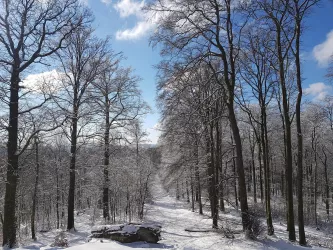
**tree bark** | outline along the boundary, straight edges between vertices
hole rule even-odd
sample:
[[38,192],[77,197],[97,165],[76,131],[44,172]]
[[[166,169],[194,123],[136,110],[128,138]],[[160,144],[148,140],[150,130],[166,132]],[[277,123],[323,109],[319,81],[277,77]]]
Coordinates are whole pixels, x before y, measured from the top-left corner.
[[229,113],[229,119],[231,128],[233,133],[233,137],[235,142],[236,156],[236,161],[238,176],[238,187],[240,199],[242,216],[242,221],[243,229],[246,231],[252,231],[252,227],[249,216],[248,210],[247,195],[245,179],[244,170],[242,150],[242,145],[238,126],[234,111],[233,102],[229,102],[227,105]]
[[73,114],[72,122],[71,143],[71,148],[70,153],[71,151],[70,164],[70,173],[69,171],[70,177],[69,189],[68,198],[68,209],[67,226],[67,230],[70,230],[75,229],[74,224],[74,214],[75,192],[75,172],[76,164],[77,142],[77,136],[78,108],[76,104],[77,102],[77,92],[76,90],[74,95]]
[[[235,205],[238,211],[239,206],[238,202],[238,198],[237,183],[237,176],[236,165],[236,161],[235,148],[233,148],[232,151],[232,163],[233,179],[233,187],[234,191]],[[232,145],[234,145],[234,141],[232,135],[231,138]]]
[[226,7],[225,16],[226,14],[225,23],[225,28],[228,46],[228,53],[225,49],[220,40],[220,12],[218,4],[215,7],[217,17],[217,31],[215,36],[217,49],[220,51],[220,56],[223,66],[223,73],[224,81],[223,86],[225,83],[227,94],[226,92],[227,99],[225,100],[222,95],[222,99],[226,104],[228,112],[228,117],[235,143],[236,153],[236,161],[238,176],[238,182],[242,216],[242,221],[243,229],[248,236],[252,231],[252,227],[248,211],[247,194],[244,170],[243,154],[242,149],[242,144],[238,125],[235,113],[234,103],[236,80],[236,61],[235,54],[237,54],[237,47],[235,48],[234,40],[235,36],[233,28],[232,12],[231,1],[229,0],[224,2]]
[[257,141],[258,145],[258,154],[259,170],[260,187],[260,192],[261,204],[264,200],[264,193],[263,186],[262,169],[262,150],[261,141],[260,139]]
[[295,44],[296,48],[295,53],[296,75],[296,79],[297,83],[298,93],[296,105],[296,116],[297,138],[297,145],[298,149],[297,158],[298,175],[297,177],[298,183],[297,181],[298,212],[298,216],[299,238],[299,245],[306,245],[306,240],[304,226],[303,198],[303,140],[301,124],[301,112],[302,90],[301,68],[300,57],[300,48],[301,24],[299,18],[299,11],[296,7],[297,14],[296,12],[296,39]]
[[59,206],[61,198],[60,195],[59,185],[59,181],[58,164],[56,167],[56,190],[57,188],[56,193],[57,191],[56,196],[56,209],[57,225],[57,229],[59,229],[60,225],[60,215]]
[[327,219],[329,222],[329,206],[330,208],[329,201],[330,198],[329,193],[329,185],[328,172],[327,155],[324,149],[324,148],[322,149],[324,157],[323,163],[324,167],[325,188],[325,205],[326,209]]
[[209,195],[210,199],[211,213],[213,221],[213,223],[212,227],[214,228],[218,228],[218,197],[216,191],[216,182],[215,163],[216,165],[214,147],[213,129],[213,125],[212,124],[207,127],[207,131],[209,128],[209,135],[208,133],[206,138],[207,150],[207,155],[209,155],[208,162],[208,167],[209,189]]
[[293,178],[292,155],[292,151],[291,124],[289,112],[289,107],[287,90],[287,86],[285,80],[285,70],[284,59],[282,50],[281,33],[281,28],[278,23],[276,26],[277,31],[276,36],[276,43],[279,66],[279,77],[282,95],[282,102],[284,122],[285,126],[286,160],[286,169],[287,191],[287,203],[288,219],[287,221],[289,233],[289,241],[296,241],[293,204]]
[[193,176],[193,172],[191,167],[191,177],[190,181],[191,181],[190,185],[191,189],[191,202],[192,212],[196,211],[195,210],[195,203],[194,205],[195,201],[194,186],[195,186],[194,183],[196,182],[192,179],[194,179]]
[[16,230],[17,226],[16,215],[16,194],[18,179],[18,140],[17,142],[18,134],[18,114],[19,88],[19,84],[20,80],[19,73],[19,58],[16,58],[15,63],[16,65],[12,67],[12,73],[10,81],[10,87],[9,120],[8,133],[7,156],[8,161],[7,166],[6,191],[5,190],[4,211],[3,236],[3,246],[7,245],[7,246],[11,248],[16,246]]
[[194,154],[195,156],[195,174],[196,192],[196,200],[199,204],[199,214],[203,214],[202,198],[201,189],[201,184],[199,168],[199,143],[197,138],[196,136],[195,150]]
[[266,112],[265,105],[266,105],[261,98],[261,137],[263,152],[264,169],[265,183],[265,199],[266,211],[267,231],[268,235],[273,235],[274,233],[274,229],[272,221],[271,209],[270,200],[271,200],[270,196],[271,192],[270,187],[270,169],[269,160],[268,145],[267,124]]
[[[104,165],[103,174],[104,178],[103,195],[103,218],[107,221],[111,220],[110,219],[109,204],[109,170],[108,172],[109,164],[109,160],[110,156],[109,149],[110,132],[109,103],[109,99],[107,94],[105,97],[105,121],[104,142]],[[108,91],[105,92],[108,93]]]
[[[252,173],[253,189],[254,203],[257,203],[257,194],[256,177],[256,171],[254,155],[255,147],[255,139],[251,140],[253,141],[250,140],[250,145],[251,157]],[[249,135],[249,139],[252,136],[254,135]]]
[[40,167],[39,160],[39,155],[38,138],[34,138],[35,143],[35,153],[36,173],[34,189],[32,204],[31,223],[31,228],[32,238],[35,242],[37,238],[36,239],[35,221],[36,206],[37,198],[38,187],[39,179],[39,171]]

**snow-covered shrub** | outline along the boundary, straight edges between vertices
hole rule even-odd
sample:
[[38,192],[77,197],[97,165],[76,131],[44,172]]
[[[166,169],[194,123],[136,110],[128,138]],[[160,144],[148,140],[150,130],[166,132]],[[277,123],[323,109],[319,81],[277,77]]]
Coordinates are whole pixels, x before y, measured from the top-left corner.
[[254,215],[253,217],[252,215],[252,230],[253,236],[257,237],[261,235],[265,230],[265,226],[261,218],[259,217]]
[[229,239],[234,239],[235,237],[234,233],[229,224],[228,224],[224,227],[223,227],[222,231],[225,237]]
[[252,229],[252,233],[251,237],[256,238],[262,234],[265,231],[266,227],[262,220],[263,216],[261,207],[258,205],[256,206],[255,206],[250,209],[249,210],[249,216]]
[[54,244],[53,242],[51,245],[53,247],[68,247],[68,242],[65,232],[60,232],[55,238]]

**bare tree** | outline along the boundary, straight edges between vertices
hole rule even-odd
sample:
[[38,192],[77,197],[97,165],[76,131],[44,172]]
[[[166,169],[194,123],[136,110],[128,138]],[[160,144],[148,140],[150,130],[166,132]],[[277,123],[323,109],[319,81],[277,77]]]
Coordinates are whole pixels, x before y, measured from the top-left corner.
[[[250,123],[255,134],[261,150],[263,159],[265,186],[265,198],[267,225],[267,231],[268,235],[274,235],[274,229],[272,221],[271,206],[271,185],[269,151],[269,147],[267,121],[268,106],[270,103],[274,95],[274,88],[273,71],[269,61],[272,56],[270,44],[273,39],[271,33],[268,33],[264,36],[261,29],[257,27],[252,27],[247,34],[242,56],[242,60],[240,63],[240,74],[246,86],[242,86],[241,105],[242,109],[248,114]],[[253,111],[254,107],[250,103],[250,101],[245,99],[245,95],[249,95],[248,97],[251,101],[252,97],[258,100],[260,111],[258,117]],[[248,90],[249,94],[244,93]]]
[[298,215],[299,237],[299,241],[300,245],[306,245],[306,242],[304,226],[303,203],[303,138],[301,126],[301,113],[302,91],[302,77],[300,52],[301,38],[303,30],[304,22],[305,17],[312,8],[314,6],[320,1],[318,0],[293,0],[292,3],[285,2],[289,5],[290,11],[294,19],[294,28],[295,44],[291,47],[293,54],[295,58],[296,74],[296,80],[298,91],[297,101],[296,106],[296,120],[298,147],[297,159],[298,175]]
[[98,116],[102,116],[104,123],[104,134],[102,135],[104,143],[104,167],[103,172],[104,176],[103,199],[103,216],[105,220],[109,221],[110,217],[109,208],[109,184],[110,142],[111,142],[122,137],[116,138],[117,133],[111,133],[118,128],[127,127],[128,123],[140,116],[148,112],[148,106],[141,99],[141,94],[137,86],[140,79],[138,76],[134,75],[131,68],[124,68],[119,65],[123,59],[122,55],[110,53],[105,69],[100,75],[98,80],[94,82],[89,91],[91,95],[93,103],[97,105]]
[[277,67],[275,64],[271,64],[278,73],[278,80],[281,93],[282,101],[281,109],[283,118],[285,134],[286,171],[287,189],[287,222],[289,234],[289,241],[295,241],[296,239],[294,218],[293,195],[293,189],[292,172],[293,168],[292,153],[292,141],[291,124],[292,122],[291,107],[289,100],[290,95],[289,90],[288,82],[287,80],[288,74],[291,70],[290,58],[291,50],[295,37],[294,33],[290,32],[292,24],[292,16],[289,12],[289,6],[282,1],[268,0],[262,2],[258,2],[258,12],[265,16],[268,21],[267,23],[269,30],[274,31],[275,38],[274,43],[275,48],[274,53],[274,57],[277,61]]
[[[15,212],[16,204],[16,190],[18,179],[18,157],[22,152],[18,147],[17,141],[18,135],[18,119],[19,115],[27,111],[19,111],[19,103],[22,86],[20,84],[22,75],[32,64],[40,62],[45,58],[58,50],[63,46],[63,42],[68,36],[74,30],[85,22],[84,13],[78,0],[67,0],[59,1],[53,0],[44,2],[42,1],[26,0],[22,1],[16,0],[5,0],[1,2],[0,19],[0,51],[1,49],[0,61],[8,75],[8,79],[9,99],[7,103],[9,108],[8,141],[7,151],[8,155],[7,177],[4,213],[3,240],[3,244],[12,247],[16,245],[16,216]],[[38,108],[40,105],[30,108],[33,109]]]
[[[238,177],[240,201],[241,205],[243,229],[249,234],[251,231],[251,225],[248,212],[247,193],[245,179],[242,149],[242,143],[236,116],[234,102],[237,74],[236,63],[239,58],[239,52],[242,29],[247,24],[247,17],[240,13],[238,6],[234,6],[234,2],[230,0],[218,1],[191,1],[187,0],[181,1],[171,1],[157,1],[147,8],[154,13],[158,13],[161,17],[158,26],[158,32],[154,32],[153,43],[160,43],[164,45],[161,53],[171,60],[176,58],[178,64],[183,64],[190,68],[199,61],[205,61],[211,65],[211,59],[215,59],[220,61],[221,65],[220,69],[216,70],[216,78],[227,95],[226,104],[233,135],[237,157],[236,162]],[[169,56],[170,55],[177,55],[177,57]]]
[[36,211],[38,199],[38,189],[40,176],[41,166],[40,153],[39,146],[41,141],[45,134],[56,130],[63,125],[66,120],[66,117],[62,117],[57,114],[56,110],[51,110],[46,107],[43,107],[36,112],[27,114],[28,118],[22,119],[25,125],[30,131],[27,136],[32,142],[32,150],[34,151],[35,161],[34,163],[35,167],[35,176],[34,189],[32,198],[31,221],[31,238],[36,241],[36,229],[35,225],[36,215]]
[[[70,152],[71,156],[69,169],[70,181],[68,197],[68,217],[67,230],[74,229],[74,212],[75,190],[75,179],[76,157],[78,146],[78,139],[82,134],[83,130],[91,121],[85,118],[92,116],[92,111],[89,107],[89,96],[86,92],[88,88],[93,82],[97,80],[97,76],[101,73],[109,52],[108,45],[108,40],[100,40],[93,36],[93,31],[89,28],[81,28],[73,33],[66,39],[67,47],[58,53],[58,58],[61,64],[61,80],[63,84],[63,88],[54,96],[55,100],[62,109],[67,113],[70,118],[69,128],[64,129],[71,144]],[[78,124],[80,120],[83,124]]]

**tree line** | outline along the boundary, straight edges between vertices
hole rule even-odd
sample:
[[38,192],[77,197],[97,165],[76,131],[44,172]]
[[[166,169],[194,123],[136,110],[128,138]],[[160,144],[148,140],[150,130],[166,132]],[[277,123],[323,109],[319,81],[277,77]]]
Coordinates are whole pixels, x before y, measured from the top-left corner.
[[142,126],[142,117],[149,111],[149,107],[142,99],[138,84],[141,79],[137,76],[132,68],[124,66],[125,58],[123,54],[112,50],[110,39],[97,37],[92,27],[94,18],[91,11],[78,0],[51,0],[47,1],[27,0],[2,0],[0,11],[0,79],[1,91],[1,166],[1,218],[3,245],[12,248],[17,244],[17,236],[29,235],[36,240],[36,231],[64,227],[68,230],[75,230],[75,210],[77,214],[87,209],[97,216],[96,209],[102,209],[105,221],[114,222],[124,220],[130,221],[136,218],[142,218],[144,205],[149,196],[148,184],[151,177],[153,162],[158,161],[157,150],[143,146],[147,139],[147,135]]
[[[300,231],[298,237],[300,245],[306,245],[304,225],[314,222],[317,227],[326,219],[319,215],[318,211],[325,202],[327,219],[329,219],[332,189],[329,183],[332,174],[329,168],[332,147],[331,112],[332,98],[328,97],[320,102],[309,102],[303,98],[303,69],[301,61],[301,45],[304,32],[306,19],[319,5],[321,1],[311,0],[300,0],[284,1],[276,0],[254,1],[200,1],[196,0],[166,1],[161,0],[148,5],[147,11],[158,16],[157,28],[151,39],[152,46],[160,46],[162,59],[158,66],[158,93],[162,116],[161,125],[162,135],[161,139],[163,158],[168,159],[169,171],[168,177],[173,177],[165,183],[174,187],[178,198],[180,193],[186,194],[194,211],[196,203],[201,214],[204,201],[204,197],[208,196],[214,229],[218,227],[219,211],[225,211],[225,202],[240,208],[243,228],[247,236],[254,236],[253,208],[260,198],[264,206],[268,235],[274,235],[273,216],[281,214],[286,223],[290,241],[296,241],[295,217]],[[277,211],[272,210],[272,200],[279,205]],[[330,70],[327,77],[333,77]]]

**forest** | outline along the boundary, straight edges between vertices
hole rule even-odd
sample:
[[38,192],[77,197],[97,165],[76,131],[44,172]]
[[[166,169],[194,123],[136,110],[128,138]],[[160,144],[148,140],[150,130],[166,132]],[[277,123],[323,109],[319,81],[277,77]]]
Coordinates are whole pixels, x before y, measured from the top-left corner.
[[[151,144],[144,120],[153,109],[142,96],[142,78],[132,66],[126,66],[126,54],[113,49],[111,37],[97,35],[93,11],[81,0],[0,0],[0,134],[1,138],[0,201],[0,219],[3,247],[15,248],[27,239],[37,242],[40,234],[51,232],[66,232],[74,235],[80,231],[81,218],[88,216],[90,225],[114,224],[150,221],[161,219],[171,203],[170,209],[176,211],[180,205],[198,216],[209,216],[208,231],[221,238],[244,236],[245,244],[266,237],[279,236],[282,226],[289,244],[330,248],[333,234],[332,214],[333,200],[332,171],[333,149],[333,96],[326,94],[314,100],[308,96],[304,75],[303,33],[312,25],[306,21],[325,2],[318,0],[262,0],[248,1],[226,0],[156,0],[142,2],[142,10],[154,25],[148,45],[159,52],[160,60],[154,67],[156,71],[156,101],[160,117],[157,130],[161,133],[157,144]],[[328,82],[333,82],[333,52],[324,77]],[[231,213],[239,219],[239,226],[225,223]],[[185,227],[185,231],[206,232]],[[313,232],[320,232],[315,241]],[[198,247],[192,249],[214,249]]]

